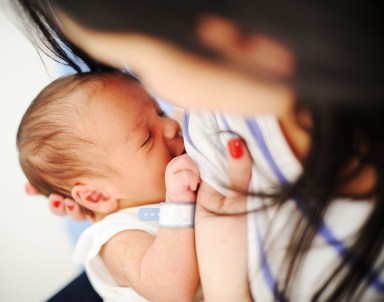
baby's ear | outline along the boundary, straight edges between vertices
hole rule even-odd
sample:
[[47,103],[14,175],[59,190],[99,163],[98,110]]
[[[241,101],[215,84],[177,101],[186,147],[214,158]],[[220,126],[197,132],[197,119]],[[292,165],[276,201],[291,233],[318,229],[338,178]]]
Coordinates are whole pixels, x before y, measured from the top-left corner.
[[94,212],[106,213],[110,213],[116,210],[118,205],[117,198],[111,194],[104,190],[94,185],[84,184],[78,184],[73,187],[71,191],[72,196],[74,200],[83,206],[90,210]]

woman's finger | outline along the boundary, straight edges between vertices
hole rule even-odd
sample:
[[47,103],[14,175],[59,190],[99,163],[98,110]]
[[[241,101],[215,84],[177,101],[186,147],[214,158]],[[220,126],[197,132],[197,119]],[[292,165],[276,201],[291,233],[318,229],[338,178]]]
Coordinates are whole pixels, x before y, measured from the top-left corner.
[[197,196],[197,203],[198,205],[197,209],[202,212],[207,212],[208,214],[212,214],[217,215],[214,213],[220,213],[225,197],[219,193],[209,185],[205,182],[201,182],[201,183],[198,189]]
[[83,208],[77,203],[73,200],[69,198],[65,198],[64,200],[65,208],[66,212],[70,218],[76,221],[80,221],[88,219],[87,218],[85,211],[83,211]]
[[25,185],[25,192],[29,195],[39,195],[40,193],[35,186],[34,187],[31,183],[27,182]]
[[246,211],[246,200],[251,177],[252,167],[252,159],[247,147],[241,138],[235,138],[228,141],[228,165],[229,189],[223,207],[223,211],[231,213],[240,213]]
[[48,201],[50,211],[56,215],[62,216],[66,215],[66,211],[64,201],[64,197],[58,194],[50,194],[48,198],[49,203]]
[[227,167],[229,181],[227,193],[225,197],[220,194],[210,186],[204,182],[201,183],[198,191],[197,202],[202,208],[215,213],[224,213],[229,214],[242,213],[246,212],[246,200],[251,177],[252,165],[252,159],[248,150],[244,142],[239,138],[233,138],[228,143],[228,169]]
[[228,141],[228,175],[230,182],[230,187],[232,190],[232,194],[238,192],[247,192],[249,185],[251,177],[252,163],[252,159],[249,153],[248,149],[242,139],[238,138],[235,138]]

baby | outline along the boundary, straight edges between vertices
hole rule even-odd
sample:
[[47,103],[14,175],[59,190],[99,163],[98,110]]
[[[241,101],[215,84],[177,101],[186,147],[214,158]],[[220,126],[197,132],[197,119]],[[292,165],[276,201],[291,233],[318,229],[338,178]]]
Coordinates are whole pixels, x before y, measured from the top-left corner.
[[25,113],[18,130],[17,141],[21,166],[30,183],[45,195],[55,193],[70,197],[87,210],[94,223],[82,234],[76,247],[75,258],[84,263],[88,275],[95,289],[105,301],[197,301],[202,299],[199,289],[199,281],[193,229],[196,191],[200,179],[198,169],[192,160],[185,154],[179,124],[165,115],[156,102],[144,89],[138,81],[124,74],[116,73],[93,73],[73,75],[58,79],[46,87],[36,98]]

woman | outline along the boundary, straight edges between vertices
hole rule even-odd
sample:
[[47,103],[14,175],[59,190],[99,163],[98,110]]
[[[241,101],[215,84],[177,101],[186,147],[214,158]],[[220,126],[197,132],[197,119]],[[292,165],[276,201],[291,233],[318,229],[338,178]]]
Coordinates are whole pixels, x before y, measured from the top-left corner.
[[[237,124],[243,124],[235,132],[244,137],[255,161],[253,172],[263,179],[262,186],[252,179],[248,204],[254,213],[248,217],[248,275],[252,298],[259,301],[274,300],[285,301],[383,299],[384,282],[380,277],[382,270],[384,231],[382,218],[384,214],[383,105],[382,71],[383,67],[382,21],[374,2],[339,2],[292,1],[285,3],[274,1],[161,1],[90,1],[45,1],[19,0],[56,54],[60,48],[59,41],[67,39],[97,61],[115,67],[128,68],[139,77],[148,88],[163,99],[190,109],[207,109],[251,116],[251,120],[228,118],[231,132]],[[208,250],[217,255],[226,248],[218,242],[199,250],[199,242],[205,242],[213,229],[209,220],[195,227],[203,288],[209,300],[217,299],[219,283],[211,284],[217,268],[225,264],[225,259],[216,259]],[[266,141],[258,135],[270,130],[258,127],[259,115],[272,114],[277,120],[280,131],[273,126],[272,135],[283,135],[276,141]],[[268,152],[271,143],[277,150],[282,143],[291,149],[283,154],[293,168],[286,174],[275,154]],[[210,209],[208,186],[202,185],[200,203]],[[219,116],[207,117],[203,113],[201,120],[214,124]],[[228,130],[222,123],[215,130]],[[242,132],[246,126],[253,136]],[[210,217],[218,225],[224,221]],[[265,177],[262,173],[268,169],[272,171]],[[218,183],[210,183],[219,191]],[[284,223],[278,226],[281,217]]]

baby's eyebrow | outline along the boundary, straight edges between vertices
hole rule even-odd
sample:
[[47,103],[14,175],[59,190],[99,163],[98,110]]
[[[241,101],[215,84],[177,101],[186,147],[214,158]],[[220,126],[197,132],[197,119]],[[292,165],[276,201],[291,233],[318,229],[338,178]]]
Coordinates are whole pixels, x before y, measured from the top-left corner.
[[162,110],[162,109],[159,103],[155,99],[151,99],[153,100],[153,105],[157,112],[161,112]]
[[137,116],[139,117],[132,123],[130,121],[130,126],[128,127],[127,134],[124,140],[124,144],[125,143],[129,142],[140,129],[142,129],[147,116],[145,112],[145,107],[141,108]]
[[148,95],[149,104],[153,106],[155,108],[156,112],[160,112],[163,111],[158,100],[153,96],[152,95]]
[[142,109],[139,115],[139,118],[135,121],[132,127],[132,131],[135,132],[140,129],[142,128],[144,122],[145,116],[145,115],[143,111]]

